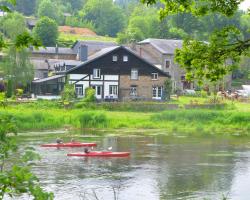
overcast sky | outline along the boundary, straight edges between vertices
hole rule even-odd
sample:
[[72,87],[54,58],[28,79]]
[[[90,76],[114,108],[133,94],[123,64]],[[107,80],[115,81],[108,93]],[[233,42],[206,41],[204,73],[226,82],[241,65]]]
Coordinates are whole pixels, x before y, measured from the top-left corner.
[[241,9],[246,11],[250,6],[250,0],[245,0],[242,4],[241,2],[240,9]]

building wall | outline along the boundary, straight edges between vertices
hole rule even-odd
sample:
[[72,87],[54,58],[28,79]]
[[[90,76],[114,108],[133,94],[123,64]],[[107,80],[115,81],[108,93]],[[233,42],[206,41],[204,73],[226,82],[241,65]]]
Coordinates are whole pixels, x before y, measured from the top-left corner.
[[164,83],[167,78],[168,77],[158,77],[158,80],[152,80],[151,76],[140,76],[139,74],[139,79],[137,80],[131,80],[129,75],[121,75],[120,78],[120,83],[119,87],[120,99],[123,100],[127,98],[130,98],[130,90],[131,86],[136,86],[137,88],[137,96],[140,97],[147,99],[152,99],[152,87],[155,86],[164,86]]
[[43,58],[44,60],[47,59],[58,59],[73,60],[77,60],[77,55],[75,54],[50,54],[36,53],[32,53],[31,56],[31,58]]

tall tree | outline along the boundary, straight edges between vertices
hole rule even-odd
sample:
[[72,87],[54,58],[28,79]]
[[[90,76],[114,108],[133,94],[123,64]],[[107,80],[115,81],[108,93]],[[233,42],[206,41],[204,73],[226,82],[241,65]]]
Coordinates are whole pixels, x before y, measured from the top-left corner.
[[84,18],[86,20],[93,23],[98,33],[102,35],[116,36],[116,34],[120,31],[121,31],[124,26],[124,16],[121,9],[117,6],[114,4],[112,0],[90,0],[92,1],[87,1],[82,11],[82,15]]
[[55,3],[50,0],[42,0],[39,4],[37,14],[39,18],[44,17],[45,17],[45,16],[50,18],[58,22],[60,21],[60,16],[58,15],[60,15],[58,11],[59,11],[58,8]]
[[25,49],[18,49],[17,50],[15,46],[10,46],[7,52],[7,54],[4,58],[2,64],[1,62],[1,67],[4,75],[4,79],[8,80],[8,82],[11,82],[12,88],[13,86],[12,91],[13,91],[20,86],[25,86],[31,82],[33,80],[34,76],[34,68],[32,64],[30,63],[29,54],[27,50]]
[[37,0],[19,0],[17,1],[16,2],[16,7],[15,9],[19,12],[23,13],[25,15],[32,15],[36,12],[35,11]]
[[[207,80],[214,83],[223,78],[223,76],[230,72],[235,68],[235,64],[239,61],[240,56],[247,53],[250,46],[250,38],[243,38],[241,32],[234,26],[229,26],[227,27],[220,27],[220,29],[213,32],[210,36],[208,42],[203,42],[193,39],[186,40],[183,45],[183,48],[176,51],[176,60],[180,65],[183,68],[187,71],[187,80],[197,80],[200,84]],[[205,15],[211,13],[218,12],[228,16],[232,16],[236,12],[238,7],[242,0],[215,0],[211,1],[207,0],[191,0],[187,1],[179,0],[170,1],[166,0],[162,0],[163,6],[160,10],[160,17],[163,18],[168,15],[179,12],[184,12],[191,13],[198,16]],[[140,0],[144,3],[149,4],[155,4],[157,0]],[[227,63],[229,59],[231,63]]]
[[58,27],[55,21],[54,20],[47,17],[42,17],[37,23],[33,31],[34,37],[40,40],[44,46],[55,46],[57,38],[58,38]]
[[20,34],[24,33],[27,29],[26,30],[26,25],[25,20],[22,14],[15,12],[11,13],[10,12],[7,16],[3,17],[0,24],[1,24],[1,29],[5,36],[13,40],[14,39]]

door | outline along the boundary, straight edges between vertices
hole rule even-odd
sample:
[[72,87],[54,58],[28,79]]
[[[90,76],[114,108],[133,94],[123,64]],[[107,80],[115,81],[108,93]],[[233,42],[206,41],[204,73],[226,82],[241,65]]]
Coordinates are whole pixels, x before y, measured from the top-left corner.
[[95,89],[95,95],[97,99],[102,99],[102,86],[100,85],[96,85],[92,87],[94,88],[92,89]]

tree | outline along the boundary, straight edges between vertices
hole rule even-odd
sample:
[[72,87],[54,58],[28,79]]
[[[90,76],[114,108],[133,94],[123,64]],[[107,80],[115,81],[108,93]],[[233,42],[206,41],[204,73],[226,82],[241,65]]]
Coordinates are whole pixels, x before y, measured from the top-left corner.
[[26,26],[25,20],[22,14],[15,12],[14,13],[10,13],[1,20],[1,29],[5,35],[7,37],[13,40],[19,35],[27,31]]
[[4,76],[4,79],[8,80],[8,86],[11,91],[10,94],[14,94],[12,92],[20,86],[25,86],[33,80],[34,76],[34,68],[29,59],[29,54],[27,50],[25,49],[16,49],[16,47],[14,46],[10,46],[7,52],[7,55],[3,60],[0,67],[2,68]]
[[13,197],[13,195],[19,194],[26,193],[34,197],[34,199],[47,200],[53,200],[53,194],[45,192],[40,186],[37,177],[30,171],[30,166],[34,160],[39,159],[39,155],[34,152],[32,148],[26,149],[25,153],[20,156],[19,157],[17,153],[15,157],[16,161],[15,164],[8,163],[8,168],[6,165],[6,160],[11,152],[15,152],[17,150],[17,146],[15,142],[15,137],[10,134],[11,133],[16,135],[17,131],[15,120],[11,115],[5,114],[1,114],[0,117],[0,199],[4,199],[5,196]]
[[16,8],[15,8],[17,11],[22,13],[27,16],[28,15],[32,15],[36,12],[35,11],[37,0],[18,0],[16,3]]
[[42,0],[39,5],[38,8],[37,14],[39,18],[45,17],[45,16],[50,18],[58,22],[60,19],[58,11],[58,7],[53,3],[49,0]]
[[[232,71],[235,68],[240,56],[247,53],[250,46],[250,38],[244,38],[239,30],[234,26],[230,26],[226,27],[220,27],[220,30],[215,30],[209,38],[208,42],[199,41],[192,38],[187,39],[183,44],[183,48],[176,50],[175,60],[187,71],[186,79],[190,81],[195,80],[200,84],[207,80],[215,84],[217,82],[223,78],[227,73]],[[185,1],[179,0],[171,1],[163,0],[164,8],[160,8],[160,17],[164,18],[166,15],[179,12],[182,13],[191,13],[198,16],[205,15],[211,13],[218,12],[231,17],[236,11],[241,1],[235,0],[215,0],[211,1],[205,0],[193,0]],[[143,3],[150,4],[155,4],[157,0],[142,0]]]
[[159,35],[160,25],[160,21],[157,14],[156,13],[156,9],[152,8],[148,8],[144,6],[136,6],[129,19],[128,25],[124,32],[118,34],[118,42],[121,43],[128,43],[142,40],[149,37],[156,37]]
[[42,17],[37,23],[33,31],[34,37],[41,40],[42,44],[45,46],[54,46],[58,37],[58,27],[55,21],[47,17]]
[[87,1],[82,11],[82,17],[86,20],[90,22],[92,22],[96,29],[98,34],[104,35],[115,36],[120,31],[121,31],[124,26],[124,20],[125,18],[120,8],[114,4],[112,0],[93,0],[91,1]]

